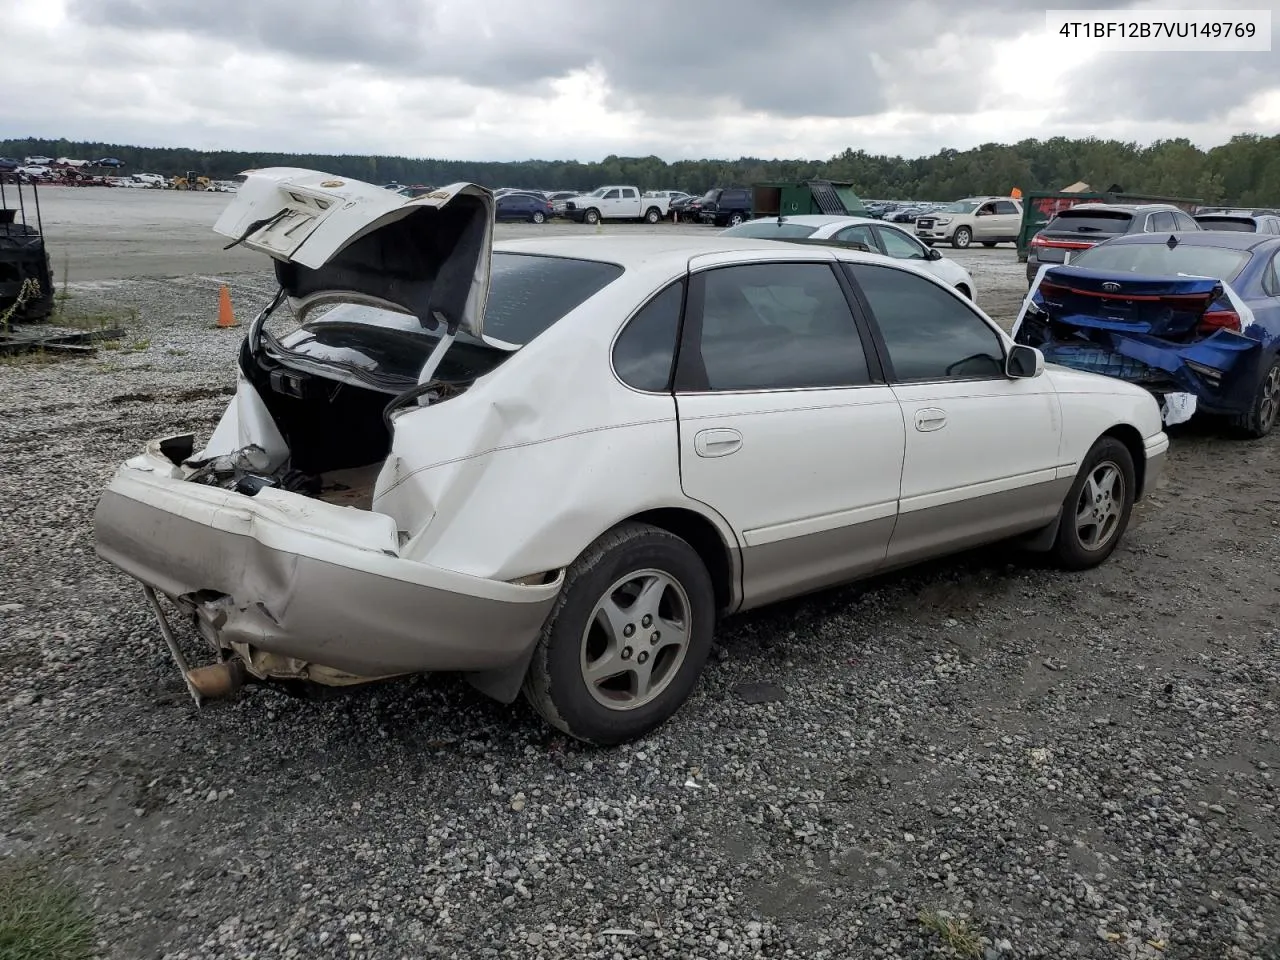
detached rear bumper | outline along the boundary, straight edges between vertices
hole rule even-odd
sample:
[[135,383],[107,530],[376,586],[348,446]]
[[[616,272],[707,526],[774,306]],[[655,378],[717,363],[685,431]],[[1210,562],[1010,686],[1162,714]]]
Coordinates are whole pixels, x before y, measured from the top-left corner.
[[396,526],[390,517],[267,488],[254,497],[185,481],[152,442],[146,454],[122,465],[102,496],[95,514],[96,551],[102,558],[166,596],[195,616],[203,634],[220,648],[237,644],[365,677],[436,671],[485,671],[513,665],[532,647],[562,585],[562,573],[548,584],[522,585],[479,578],[399,558]]

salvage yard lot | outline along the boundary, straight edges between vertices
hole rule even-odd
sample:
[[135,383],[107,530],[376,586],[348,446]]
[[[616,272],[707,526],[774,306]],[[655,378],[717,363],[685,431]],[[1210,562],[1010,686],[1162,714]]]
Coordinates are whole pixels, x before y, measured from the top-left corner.
[[[728,620],[693,700],[669,723],[637,745],[598,751],[551,734],[522,702],[506,709],[449,677],[399,681],[318,703],[251,687],[235,702],[193,709],[136,585],[93,556],[92,505],[116,465],[157,434],[210,431],[231,392],[239,332],[212,329],[219,283],[227,278],[242,322],[272,291],[259,258],[222,246],[208,229],[227,197],[140,191],[47,190],[42,196],[56,271],[65,253],[76,308],[137,310],[122,349],[58,363],[9,363],[0,368],[0,527],[6,546],[0,568],[0,857],[20,856],[74,885],[95,917],[103,957],[918,957],[948,955],[931,914],[955,913],[993,955],[1008,957],[1255,957],[1280,948],[1280,845],[1275,774],[1280,764],[1280,493],[1275,486],[1280,437],[1240,444],[1201,424],[1175,432],[1168,470],[1111,562],[1092,572],[1065,576],[997,548]],[[1008,327],[1026,284],[1010,247],[956,255],[976,279],[980,304]],[[499,237],[594,228],[555,224],[498,227]],[[708,229],[609,225],[607,232]],[[63,227],[96,216],[104,230]]]

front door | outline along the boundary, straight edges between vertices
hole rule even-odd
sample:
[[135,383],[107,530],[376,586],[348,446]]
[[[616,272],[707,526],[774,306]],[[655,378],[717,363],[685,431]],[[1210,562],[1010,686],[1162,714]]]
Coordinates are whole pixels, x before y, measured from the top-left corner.
[[903,409],[906,437],[898,522],[889,546],[888,562],[900,564],[1044,526],[1055,518],[1075,473],[1061,461],[1061,417],[1058,397],[1047,377],[1012,379],[1005,375],[1005,339],[967,301],[933,280],[903,268],[852,263],[847,268],[871,314],[887,360],[889,379]]
[[899,402],[882,378],[865,330],[860,330],[831,260],[816,262],[765,262],[714,268],[693,274],[676,378],[682,485],[687,495],[712,507],[732,526],[742,546],[744,605],[750,606],[837,583],[874,570],[883,563],[896,515],[905,432]]

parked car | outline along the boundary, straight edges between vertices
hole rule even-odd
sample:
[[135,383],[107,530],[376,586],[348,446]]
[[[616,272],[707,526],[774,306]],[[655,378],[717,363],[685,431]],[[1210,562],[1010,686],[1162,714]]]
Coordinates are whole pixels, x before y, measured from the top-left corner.
[[88,166],[90,161],[65,157],[59,157],[53,162],[57,165],[66,167],[77,168]]
[[953,248],[966,249],[975,240],[985,247],[992,247],[1001,242],[1016,242],[1021,225],[1022,211],[1021,201],[1013,198],[971,197],[943,206],[938,211],[919,217],[916,221],[916,236],[925,243],[948,242]]
[[94,161],[93,165],[101,167],[108,167],[117,168],[125,166],[124,162],[118,158],[106,157]]
[[589,194],[572,198],[566,201],[564,216],[576,222],[594,224],[606,219],[643,220],[649,223],[657,223],[667,216],[670,203],[663,197],[642,197],[638,188],[633,186],[603,186]]
[[54,163],[54,158],[46,156],[29,156],[24,159],[24,164],[28,166],[48,166]]
[[974,282],[968,271],[954,261],[943,257],[939,251],[926,247],[903,229],[870,218],[817,215],[804,215],[779,218],[765,218],[748,221],[723,231],[720,236],[812,242],[826,240],[844,243],[862,243],[870,252],[883,254],[891,258],[915,262],[923,269],[970,299],[976,298]]
[[4,157],[0,157],[0,172],[13,172],[23,165],[21,162],[13,158]]
[[411,201],[353,181],[326,188],[328,174],[271,168],[252,173],[214,226],[218,234],[307,269],[278,269],[291,333],[269,336],[270,307],[251,326],[239,355],[238,392],[201,449],[191,434],[153,441],[119,468],[98,502],[94,524],[97,553],[142,583],[162,631],[182,660],[161,594],[216,651],[217,662],[184,673],[194,693],[227,694],[246,678],[345,685],[393,675],[456,670],[498,700],[524,694],[549,723],[576,738],[609,745],[639,737],[668,719],[688,697],[709,654],[717,617],[1015,535],[1071,570],[1102,564],[1121,540],[1134,502],[1153,486],[1169,443],[1149,393],[1116,380],[1046,366],[1037,350],[1015,345],[986,314],[922,271],[852,250],[710,236],[552,237],[491,245],[494,202],[487,190],[461,183]]
[[141,173],[132,175],[132,179],[148,187],[157,188],[163,188],[168,186],[168,179],[162,175],[156,174]]
[[548,195],[548,199],[553,203],[553,216],[563,216],[566,208],[566,204],[569,199],[581,195],[576,191],[556,191]]
[[495,216],[498,221],[517,221],[542,224],[554,215],[554,205],[551,201],[539,195],[528,193],[511,193],[495,199]]
[[671,201],[669,211],[673,218],[677,217],[682,221],[698,222],[698,214],[701,208],[701,197],[693,195]]
[[1137,204],[1081,203],[1057,213],[1029,242],[1026,272],[1028,284],[1033,282],[1041,266],[1045,264],[1060,264],[1073,259],[1082,251],[1117,236],[1146,232],[1165,234],[1202,229],[1195,218],[1171,204]]
[[1197,214],[1194,218],[1201,229],[1208,230],[1264,233],[1273,235],[1280,234],[1280,217],[1271,214],[1229,213]]
[[675,190],[655,190],[653,191],[646,191],[642,196],[649,197],[656,197],[665,198],[670,204],[680,199],[693,196],[687,192]]
[[15,172],[20,175],[28,179],[38,180],[50,178],[53,173],[52,168],[42,165],[26,164],[17,168]]
[[752,191],[747,188],[718,188],[708,191],[701,199],[697,214],[701,222],[714,224],[716,226],[735,226],[751,218],[753,201]]
[[1168,422],[1180,422],[1196,411],[1227,416],[1247,437],[1262,437],[1274,429],[1280,397],[1280,236],[1222,231],[1196,231],[1169,235],[1144,233],[1125,235],[1084,251],[1067,266],[1047,268],[1014,327],[1015,341],[1040,348],[1052,363],[1120,378],[1147,388],[1160,399]]

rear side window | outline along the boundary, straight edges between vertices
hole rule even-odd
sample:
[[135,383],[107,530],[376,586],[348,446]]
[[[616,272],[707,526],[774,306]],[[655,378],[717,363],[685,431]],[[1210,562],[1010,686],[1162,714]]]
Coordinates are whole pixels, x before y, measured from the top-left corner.
[[496,252],[492,258],[491,281],[484,318],[484,332],[493,338],[524,345],[623,274],[623,267],[598,261]]
[[703,299],[696,344],[681,354],[681,381],[692,387],[717,391],[739,391],[854,386],[870,382],[867,361],[851,309],[833,270],[826,264],[796,263],[738,265],[702,273]]
[[624,383],[638,390],[653,392],[669,390],[674,359],[684,292],[684,282],[678,282],[668,287],[652,299],[633,316],[615,342],[613,353],[614,370]]
[[1045,230],[1057,232],[1102,233],[1123,233],[1128,229],[1132,219],[1132,213],[1119,211],[1086,211],[1066,210],[1054,217],[1046,226]]
[[846,268],[868,302],[887,349],[895,381],[935,381],[957,379],[991,379],[1004,377],[1004,345],[997,333],[959,298],[926,278],[910,271],[868,264],[847,264]]
[[1187,214],[1176,211],[1173,215],[1177,224],[1178,230],[1198,230],[1199,226],[1194,219]]
[[1013,215],[1019,213],[1018,209],[1012,201],[998,201],[995,205],[995,213],[998,215]]

